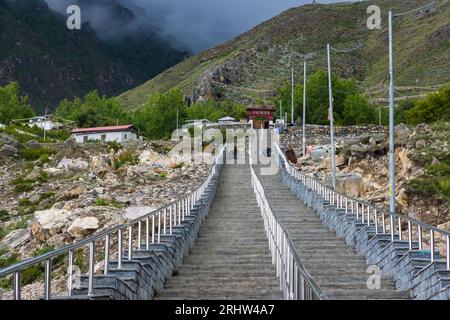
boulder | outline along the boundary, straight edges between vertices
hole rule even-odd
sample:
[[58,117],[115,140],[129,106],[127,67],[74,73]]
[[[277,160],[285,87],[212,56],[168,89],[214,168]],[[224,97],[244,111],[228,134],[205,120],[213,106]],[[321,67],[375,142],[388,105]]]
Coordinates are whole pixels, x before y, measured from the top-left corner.
[[122,215],[123,218],[129,221],[131,221],[143,216],[151,212],[156,210],[157,209],[152,207],[146,206],[138,206],[136,207],[130,207],[126,208]]
[[361,196],[365,194],[366,190],[365,185],[361,176],[356,174],[345,174],[337,177],[336,180],[336,190],[348,196],[356,198]]
[[316,161],[323,157],[328,155],[329,153],[329,148],[326,148],[321,146],[319,147],[315,147],[311,152],[311,158],[315,161]]
[[80,184],[70,189],[65,191],[59,198],[58,200],[61,201],[65,201],[78,198],[79,197],[82,195],[84,195],[87,191],[84,185],[82,184]]
[[86,217],[82,218],[78,218],[74,221],[73,222],[68,229],[68,232],[72,237],[77,238],[81,238],[93,232],[99,228],[99,222],[97,218],[95,217]]
[[73,171],[86,170],[89,168],[89,163],[81,159],[70,159],[64,158],[58,163],[57,167],[58,169],[73,170]]
[[417,141],[416,142],[415,147],[418,149],[422,149],[426,147],[426,141],[422,139],[421,139]]
[[26,176],[26,180],[34,181],[39,179],[43,176],[43,172],[44,172],[41,168],[37,167],[36,167]]
[[45,241],[52,236],[60,233],[65,226],[69,222],[71,214],[69,211],[61,209],[47,209],[49,210],[37,211],[34,214],[34,221],[31,230],[33,236],[40,241]]
[[336,158],[336,166],[342,166],[347,164],[348,163],[347,159],[343,156],[341,155],[337,155]]
[[36,149],[40,149],[42,147],[40,143],[38,141],[34,140],[31,140],[26,143],[26,144],[28,148],[36,150]]
[[4,239],[0,242],[1,246],[3,246],[7,247],[11,249],[15,249],[20,246],[26,242],[30,239],[30,233],[28,229],[18,229],[20,230],[15,230],[6,235]]
[[400,124],[396,126],[395,127],[395,132],[397,143],[401,145],[401,144],[405,144],[409,139],[409,136],[410,138],[412,132],[411,131],[406,124]]
[[396,157],[399,161],[401,165],[401,175],[403,176],[410,171],[413,166],[413,164],[409,157],[409,151],[406,149],[396,149],[395,153],[396,155]]
[[295,150],[289,149],[285,151],[285,155],[286,157],[291,163],[296,164],[297,164],[297,157],[294,151]]
[[42,170],[50,177],[54,177],[56,178],[58,177],[62,177],[66,175],[66,171],[63,169],[54,168],[50,167],[51,168],[46,168]]
[[350,147],[351,153],[351,155],[354,157],[363,157],[367,154],[369,150],[368,146],[362,145],[353,145]]
[[4,156],[12,157],[16,155],[18,153],[18,149],[16,147],[6,144],[0,149],[0,154]]
[[139,163],[145,163],[149,164],[153,167],[156,167],[165,169],[171,166],[172,164],[170,157],[163,155],[161,155],[156,152],[152,150],[144,150],[139,157]]

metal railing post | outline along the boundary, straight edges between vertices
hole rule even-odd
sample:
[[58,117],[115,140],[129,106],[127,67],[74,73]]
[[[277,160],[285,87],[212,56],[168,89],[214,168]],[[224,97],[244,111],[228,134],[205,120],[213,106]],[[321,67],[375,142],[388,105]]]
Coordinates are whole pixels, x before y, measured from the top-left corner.
[[89,245],[89,252],[88,273],[88,296],[92,296],[93,295],[94,287],[94,255],[95,253],[94,242],[90,242]]
[[44,299],[46,300],[50,300],[51,296],[51,258],[45,261],[44,274]]

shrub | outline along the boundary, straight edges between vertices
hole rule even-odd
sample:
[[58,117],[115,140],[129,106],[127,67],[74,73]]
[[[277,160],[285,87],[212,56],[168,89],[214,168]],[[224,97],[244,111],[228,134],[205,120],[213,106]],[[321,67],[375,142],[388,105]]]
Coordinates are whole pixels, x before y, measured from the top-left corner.
[[10,218],[9,216],[9,212],[5,209],[1,209],[0,212],[0,222],[5,221],[6,221]]
[[160,178],[163,180],[167,179],[168,177],[168,173],[166,172],[161,172],[160,174]]
[[57,151],[51,148],[42,147],[38,149],[35,149],[26,148],[19,150],[19,155],[25,160],[30,161],[34,161],[42,158],[43,159],[48,159],[49,156],[55,154],[56,152]]
[[116,152],[122,149],[124,147],[121,144],[115,141],[111,141],[107,143],[109,148],[114,150],[114,152]]
[[127,164],[135,165],[139,163],[139,157],[137,153],[133,151],[127,150],[123,151],[119,155],[114,158],[113,163],[115,170],[118,170],[122,165]]

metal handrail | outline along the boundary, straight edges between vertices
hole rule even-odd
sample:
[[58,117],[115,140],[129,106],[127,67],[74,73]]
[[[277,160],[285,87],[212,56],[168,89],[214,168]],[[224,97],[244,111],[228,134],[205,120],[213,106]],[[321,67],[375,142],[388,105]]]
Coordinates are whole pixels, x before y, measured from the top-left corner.
[[[88,295],[93,295],[94,261],[95,263],[94,248],[95,242],[104,240],[104,273],[106,276],[109,272],[111,237],[117,233],[118,241],[118,269],[120,269],[123,261],[123,235],[124,231],[128,231],[128,260],[132,260],[132,252],[134,248],[133,228],[137,225],[137,247],[140,251],[142,243],[142,231],[145,229],[145,246],[148,250],[150,244],[161,243],[161,235],[172,234],[172,228],[180,224],[185,220],[185,216],[189,216],[194,206],[202,197],[217,169],[217,165],[223,163],[225,147],[223,147],[215,158],[208,175],[204,182],[195,190],[186,196],[167,205],[146,214],[127,223],[113,227],[68,245],[62,247],[39,256],[28,259],[0,270],[0,278],[14,274],[14,286],[13,297],[16,301],[21,299],[21,272],[35,265],[43,263],[45,268],[44,285],[44,298],[47,300],[51,298],[51,264],[53,258],[68,254],[69,261],[68,274],[69,280],[71,280],[74,262],[74,252],[88,245],[89,249],[88,273],[89,281]],[[71,295],[71,287],[69,287],[69,295]],[[144,222],[145,228],[142,226]]]
[[[415,226],[418,234],[418,249],[423,251],[424,238],[423,236],[426,229],[429,233],[430,262],[435,262],[435,238],[436,234],[440,234],[445,238],[446,250],[446,256],[445,258],[447,270],[450,270],[450,232],[438,228],[422,222],[408,216],[397,213],[392,213],[382,208],[376,207],[372,204],[366,201],[353,198],[341,193],[326,185],[317,179],[301,172],[292,166],[286,158],[278,144],[275,144],[275,148],[281,159],[284,163],[288,174],[310,189],[324,197],[325,200],[330,201],[330,205],[336,205],[338,209],[345,209],[345,214],[356,214],[356,220],[371,226],[375,226],[375,234],[388,234],[387,230],[389,225],[389,233],[391,236],[391,242],[393,242],[397,236],[399,240],[403,240],[402,222],[407,222],[408,226],[406,231],[409,244],[409,250],[413,250],[414,237],[412,231]],[[389,219],[389,224],[385,224],[387,219]]]
[[284,298],[291,300],[314,300],[315,297],[319,300],[328,300],[327,295],[323,292],[304,266],[296,250],[289,233],[279,222],[271,206],[266,197],[264,189],[252,165],[251,155],[249,153],[252,184],[263,219],[269,242],[269,246],[272,253],[272,261],[276,266],[277,274],[280,280],[280,287],[283,293]]

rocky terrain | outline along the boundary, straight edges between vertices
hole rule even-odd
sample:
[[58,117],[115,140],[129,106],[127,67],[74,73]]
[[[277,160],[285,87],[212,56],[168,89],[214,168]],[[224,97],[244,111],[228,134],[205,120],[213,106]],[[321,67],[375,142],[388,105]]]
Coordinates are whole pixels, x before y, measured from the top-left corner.
[[[34,256],[75,241],[88,235],[133,219],[180,198],[194,189],[203,182],[209,172],[210,167],[206,164],[194,165],[187,163],[173,161],[167,153],[172,147],[172,143],[166,141],[154,142],[139,142],[122,145],[115,143],[95,143],[77,144],[70,139],[63,143],[43,145],[36,141],[26,141],[27,149],[39,150],[43,148],[56,150],[46,160],[24,161],[17,152],[23,149],[24,145],[5,133],[0,134],[0,269],[15,262]],[[29,285],[24,288],[24,294],[37,294],[33,288],[39,287],[38,283],[26,280]],[[61,284],[64,289],[64,279],[57,279],[55,285]],[[7,282],[3,282],[3,288],[8,288]]]
[[[450,190],[449,186],[450,176],[449,166],[450,156],[450,123],[441,123],[430,125],[421,124],[414,128],[403,125],[396,126],[396,207],[397,211],[443,229],[450,230]],[[388,150],[389,146],[387,133],[379,128],[361,129],[356,128],[343,130],[343,134],[339,134],[339,128],[336,136],[337,152],[336,162],[337,168],[337,190],[353,197],[367,200],[382,207],[388,208],[388,187],[389,169]],[[331,161],[329,141],[329,130],[323,129],[321,133],[316,129],[308,128],[307,133],[308,153],[305,157],[301,157],[301,130],[295,129],[289,129],[282,137],[282,145],[285,150],[292,149],[298,159],[296,166],[299,170],[315,176],[331,186]]]

